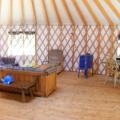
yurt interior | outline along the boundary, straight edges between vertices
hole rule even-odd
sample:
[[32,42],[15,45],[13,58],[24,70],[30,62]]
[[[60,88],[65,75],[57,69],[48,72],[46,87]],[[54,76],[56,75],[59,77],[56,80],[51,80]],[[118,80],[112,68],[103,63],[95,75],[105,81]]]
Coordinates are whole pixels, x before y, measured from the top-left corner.
[[120,120],[120,0],[0,0],[0,119],[3,120]]

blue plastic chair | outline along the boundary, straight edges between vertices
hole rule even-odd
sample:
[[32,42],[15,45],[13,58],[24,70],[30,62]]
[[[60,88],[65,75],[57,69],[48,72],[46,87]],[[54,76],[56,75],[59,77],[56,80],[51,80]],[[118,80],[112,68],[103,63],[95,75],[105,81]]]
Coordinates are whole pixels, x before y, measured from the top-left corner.
[[80,75],[80,70],[84,70],[84,73],[87,79],[88,76],[88,69],[92,69],[92,76],[93,74],[93,55],[87,54],[85,55],[80,55],[79,58],[79,63],[78,74],[78,78]]

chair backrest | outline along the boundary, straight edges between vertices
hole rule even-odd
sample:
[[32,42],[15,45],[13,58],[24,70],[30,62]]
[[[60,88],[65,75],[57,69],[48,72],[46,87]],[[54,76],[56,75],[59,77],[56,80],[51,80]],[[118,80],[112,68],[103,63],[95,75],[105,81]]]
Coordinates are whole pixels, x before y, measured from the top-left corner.
[[80,55],[79,63],[79,67],[80,69],[84,69],[85,67],[85,55]]
[[116,61],[112,59],[108,59],[107,62],[107,72],[111,74],[113,74],[117,71],[119,67]]
[[86,55],[86,60],[87,66],[88,68],[92,68],[93,66],[93,55]]
[[80,69],[84,69],[85,67],[90,68],[94,67],[93,66],[93,55],[85,54],[87,55],[80,55],[79,63],[79,67]]
[[56,49],[48,51],[48,63],[53,64],[59,64],[63,62],[63,51],[61,50]]

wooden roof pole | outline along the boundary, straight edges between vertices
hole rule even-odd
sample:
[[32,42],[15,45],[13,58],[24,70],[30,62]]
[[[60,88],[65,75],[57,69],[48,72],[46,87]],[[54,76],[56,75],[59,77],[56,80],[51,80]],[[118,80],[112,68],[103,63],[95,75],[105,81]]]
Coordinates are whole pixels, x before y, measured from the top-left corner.
[[[33,20],[35,25],[37,25],[37,18],[35,8],[34,0],[31,0],[32,12]],[[37,56],[36,58],[37,54],[37,48],[36,50],[37,46],[36,48],[37,44],[36,43],[37,43],[36,39],[37,41],[36,37],[36,33],[35,35],[35,52],[34,59],[35,57],[35,63],[38,63]],[[36,28],[35,30],[36,32],[37,26],[34,27]],[[32,57],[32,59],[33,59],[33,58]]]
[[115,26],[110,26],[111,31],[110,38],[111,45],[110,48],[110,59],[112,59],[114,54],[113,55],[114,51],[113,52],[114,48],[114,38]]
[[88,2],[88,0],[83,0],[83,2],[87,8],[90,14],[91,14],[97,25],[101,25],[101,22],[100,22],[98,17],[95,13],[92,8]]
[[1,24],[1,9],[2,3],[1,5],[2,1],[0,0],[0,26]]
[[35,10],[35,7],[34,0],[31,0],[32,9],[33,13],[32,11],[33,19],[36,26],[37,23],[37,18]]
[[21,10],[22,13],[21,18],[21,25],[24,25],[25,18],[24,15],[24,5],[23,0],[20,0]]
[[112,3],[110,0],[105,0],[105,1],[112,10],[116,15],[120,20],[120,13]]
[[69,18],[72,24],[75,25],[75,22],[72,16],[67,4],[65,0],[61,0],[64,7],[67,12]]
[[88,51],[87,52],[88,42],[88,26],[85,26],[85,39],[84,37],[85,45],[85,55]]
[[74,61],[75,51],[75,47],[76,35],[75,33],[77,28],[76,26],[72,26],[72,71],[74,71]]
[[120,3],[120,0],[117,1]]
[[44,9],[45,16],[47,23],[48,27],[47,25],[48,35],[48,51],[50,48],[50,22],[47,11],[46,5],[44,0],[42,0],[42,4]]
[[54,9],[56,13],[59,24],[60,25],[64,24],[62,23],[62,19],[61,19],[59,11],[56,4],[55,0],[52,0],[52,4]]
[[72,2],[74,5],[79,15],[84,23],[84,25],[88,25],[87,21],[81,10],[81,9],[78,5],[77,1],[76,0],[72,0]]
[[115,25],[111,19],[108,14],[103,7],[99,1],[100,0],[94,0],[94,2],[102,13],[106,19],[108,21],[109,25]]
[[42,0],[42,4],[44,9],[45,16],[47,23],[47,25],[50,25],[50,21],[48,15],[46,6],[45,1],[46,0]]
[[13,0],[10,0],[10,8],[9,21],[9,25],[12,26],[13,13],[12,10],[13,4]]
[[98,43],[97,56],[98,54],[97,61],[98,62],[97,69],[97,73],[99,73],[100,65],[99,64],[100,56],[101,44],[101,26],[97,26],[98,32],[97,39]]

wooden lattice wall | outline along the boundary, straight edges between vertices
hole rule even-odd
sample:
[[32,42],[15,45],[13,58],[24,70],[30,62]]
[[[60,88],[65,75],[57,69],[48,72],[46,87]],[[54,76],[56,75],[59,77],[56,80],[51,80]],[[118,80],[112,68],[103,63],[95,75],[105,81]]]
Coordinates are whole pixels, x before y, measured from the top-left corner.
[[36,41],[36,53],[34,57],[28,56],[16,56],[17,61],[20,63],[31,63],[33,59],[34,60],[35,60],[37,64],[41,64],[42,61],[47,61],[48,50],[53,49],[59,49],[63,50],[64,58],[64,66],[65,70],[70,71],[77,71],[79,59],[78,58],[80,54],[90,53],[94,55],[94,72],[98,74],[104,74],[105,72],[105,68],[104,64],[102,64],[108,57],[112,57],[111,58],[116,56],[116,51],[119,45],[117,42],[117,36],[119,31],[120,33],[120,26],[75,26],[67,25],[61,26],[53,25],[49,26],[43,25],[39,25],[35,26],[31,25],[27,25],[25,26],[0,26],[0,49],[1,47],[0,54],[2,56],[7,56],[7,52],[8,46],[7,47],[8,36],[9,36],[8,32],[10,29],[18,31],[20,30],[31,31],[35,31]]

